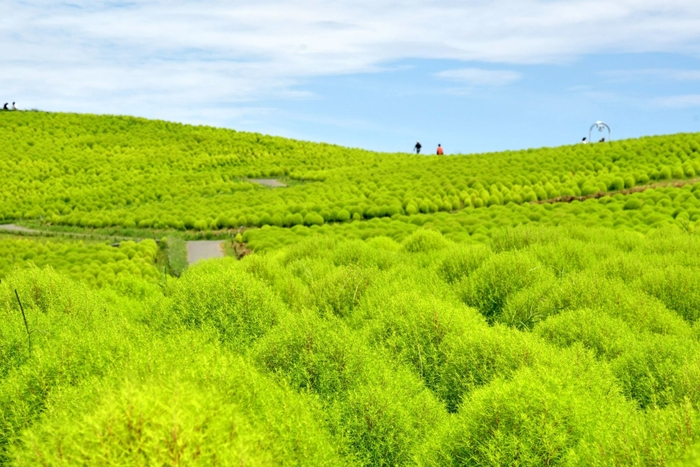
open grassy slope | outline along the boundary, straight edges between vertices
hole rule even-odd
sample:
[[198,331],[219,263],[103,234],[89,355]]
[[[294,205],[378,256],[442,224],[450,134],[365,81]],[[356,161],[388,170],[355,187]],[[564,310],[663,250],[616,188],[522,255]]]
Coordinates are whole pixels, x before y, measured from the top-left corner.
[[382,236],[391,238],[399,242],[421,227],[439,231],[451,240],[462,243],[484,242],[504,228],[527,225],[532,227],[547,226],[574,226],[582,228],[602,227],[646,233],[658,230],[665,231],[700,232],[700,182],[677,187],[665,187],[627,195],[617,194],[611,197],[593,198],[581,201],[540,204],[521,204],[496,205],[478,209],[468,208],[456,213],[440,212],[433,214],[404,215],[345,223],[325,224],[321,226],[295,226],[291,229],[273,226],[266,226],[260,229],[248,230],[239,238],[256,251],[272,250],[295,243],[309,236],[320,236],[338,239],[369,239]]
[[[196,127],[134,118],[28,112],[0,112],[0,180],[0,220],[37,219],[50,223],[86,227],[110,226],[207,230],[226,227],[316,225],[333,222],[459,210],[464,208],[525,203],[562,196],[577,196],[632,187],[659,180],[692,178],[700,173],[700,138],[692,133],[600,144],[439,158],[401,154],[386,154],[204,127]],[[282,189],[269,189],[244,181],[249,177],[286,177],[303,183]]]
[[[72,229],[112,226],[156,233],[155,228],[205,230],[242,224],[252,227],[237,235],[231,250],[254,249],[246,258],[208,261],[182,271],[175,256],[184,246],[180,232],[172,232],[160,249],[151,240],[114,247],[95,241],[1,235],[0,244],[0,465],[95,466],[169,465],[422,466],[693,466],[700,458],[700,183],[700,135],[676,135],[604,144],[441,158],[370,152],[228,131],[119,117],[0,112],[0,177],[0,219],[60,224]],[[244,181],[249,177],[286,177],[289,188],[267,189]],[[171,275],[162,274],[156,259],[168,255]],[[600,192],[611,194],[575,200],[568,199]],[[624,191],[655,184],[643,192]],[[565,196],[553,203],[534,202]]]

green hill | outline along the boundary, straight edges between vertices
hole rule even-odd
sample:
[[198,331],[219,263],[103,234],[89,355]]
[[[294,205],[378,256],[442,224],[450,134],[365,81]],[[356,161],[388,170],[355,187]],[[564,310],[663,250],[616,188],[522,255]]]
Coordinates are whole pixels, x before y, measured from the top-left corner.
[[[378,153],[231,131],[130,118],[27,112],[0,112],[0,220],[39,227],[43,231],[0,234],[0,465],[375,466],[692,466],[700,459],[700,165],[700,134],[685,134],[606,143],[499,153],[437,157]],[[183,270],[186,238],[241,224],[249,228],[224,242],[228,252],[251,255],[206,261]],[[105,233],[136,231],[143,237],[164,239],[116,244]],[[277,178],[289,186],[271,189],[249,182],[250,178]]]
[[[582,196],[623,189],[662,180],[693,179],[700,170],[700,137],[694,133],[588,145],[438,158],[403,154],[387,154],[205,127],[197,127],[132,118],[26,112],[0,113],[0,176],[1,180],[0,220],[38,219],[55,224],[85,227],[109,226],[206,230],[231,227],[271,225],[281,227],[451,211],[495,205],[520,204],[564,196]],[[287,180],[292,187],[272,190],[250,183],[246,179],[267,177]]]

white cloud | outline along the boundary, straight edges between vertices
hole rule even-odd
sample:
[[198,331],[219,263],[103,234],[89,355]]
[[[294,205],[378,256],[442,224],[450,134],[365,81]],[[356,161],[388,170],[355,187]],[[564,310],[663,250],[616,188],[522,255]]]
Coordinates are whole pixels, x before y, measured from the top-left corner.
[[686,108],[693,108],[700,107],[700,94],[690,94],[686,95],[672,96],[653,99],[654,104],[660,107],[679,109]]
[[700,81],[700,70],[664,69],[632,69],[630,70],[612,70],[601,72],[600,75],[606,77],[612,81],[625,82],[651,79],[655,79],[669,81]]
[[465,68],[463,69],[449,70],[437,73],[435,76],[473,86],[501,86],[511,84],[521,79],[522,75],[518,72],[503,70],[489,70],[474,68]]
[[[649,52],[700,53],[700,3],[696,0],[428,0],[294,0],[261,0],[254,2],[238,0],[142,0],[138,2],[78,0],[67,3],[45,0],[4,0],[0,32],[2,63],[0,70],[0,92],[34,107],[135,114],[177,119],[228,106],[250,106],[253,101],[275,98],[294,99],[309,97],[299,86],[312,77],[382,71],[388,64],[404,59],[438,59],[505,64],[533,64],[571,61],[584,54],[607,52]],[[444,78],[461,79],[469,84],[508,83],[518,78],[514,72],[467,69],[450,71]]]

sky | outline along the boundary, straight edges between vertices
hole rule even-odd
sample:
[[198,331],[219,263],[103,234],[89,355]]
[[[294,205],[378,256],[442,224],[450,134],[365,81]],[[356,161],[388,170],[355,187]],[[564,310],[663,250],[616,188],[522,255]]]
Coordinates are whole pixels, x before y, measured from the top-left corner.
[[410,152],[418,139],[429,154],[441,143],[447,154],[480,152],[571,144],[581,141],[595,121],[607,122],[615,139],[684,132],[700,132],[700,0],[351,0],[267,0],[247,1],[187,0],[91,1],[3,0],[0,9],[0,102],[15,102],[22,109],[128,115],[229,128],[382,151]]

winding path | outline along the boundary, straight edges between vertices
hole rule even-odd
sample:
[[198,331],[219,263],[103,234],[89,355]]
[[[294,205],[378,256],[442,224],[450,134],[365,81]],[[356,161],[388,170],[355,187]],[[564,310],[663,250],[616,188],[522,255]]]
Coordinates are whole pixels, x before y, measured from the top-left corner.
[[223,258],[224,254],[221,245],[222,241],[187,241],[187,256],[188,264],[192,265],[201,260],[216,258]]
[[580,196],[564,196],[542,200],[532,201],[529,204],[541,204],[570,203],[573,201],[583,201],[589,199],[597,199],[605,197],[611,197],[617,194],[621,194],[625,195],[642,192],[647,190],[668,187],[680,188],[687,185],[691,185],[700,182],[700,177],[689,179],[678,179],[674,180],[657,182],[645,185],[638,185],[634,187],[626,189],[610,191],[601,191],[592,194]]
[[[215,258],[224,258],[224,253],[221,247],[221,241],[187,241],[187,260],[189,265],[194,264],[201,260]],[[12,224],[0,224],[0,231],[28,235],[45,235],[54,236],[59,235],[79,238],[88,237],[88,234],[76,233],[70,233],[43,231],[32,229]],[[124,237],[123,239],[131,239],[139,242],[142,239]]]
[[248,181],[254,183],[265,186],[271,187],[273,188],[286,187],[287,185],[283,183],[276,179],[248,179]]

